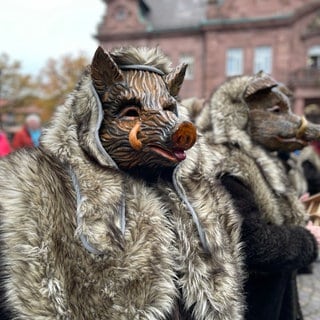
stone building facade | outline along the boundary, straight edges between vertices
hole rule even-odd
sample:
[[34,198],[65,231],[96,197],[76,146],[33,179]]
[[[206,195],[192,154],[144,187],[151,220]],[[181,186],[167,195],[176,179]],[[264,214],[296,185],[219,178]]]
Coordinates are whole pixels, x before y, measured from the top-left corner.
[[320,0],[160,0],[104,0],[106,4],[106,12],[99,26],[95,37],[105,49],[127,45],[144,46],[158,46],[177,64],[183,61],[190,64],[181,94],[184,99],[193,96],[208,98],[215,89],[228,78],[240,74],[252,74],[262,69],[290,87],[294,94],[294,112],[301,114],[305,106],[312,103],[320,103]]

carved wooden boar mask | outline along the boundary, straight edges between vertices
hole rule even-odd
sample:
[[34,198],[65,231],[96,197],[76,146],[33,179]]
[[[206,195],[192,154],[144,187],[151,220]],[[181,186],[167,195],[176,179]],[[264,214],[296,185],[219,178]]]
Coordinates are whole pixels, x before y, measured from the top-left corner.
[[292,93],[286,86],[276,81],[268,75],[261,72],[252,78],[244,92],[244,99],[249,107],[249,112],[248,131],[252,139],[269,150],[277,150],[290,151],[304,147],[308,142],[314,139],[319,139],[320,134],[319,127],[307,122],[304,117],[293,114],[291,110],[291,101]]
[[134,48],[121,49],[111,52],[106,52],[99,46],[94,56],[91,66],[91,75],[94,87],[100,98],[104,114],[104,118],[99,132],[101,143],[107,152],[122,170],[129,169],[135,167],[166,167],[174,166],[186,157],[185,151],[193,146],[196,140],[196,128],[189,122],[181,122],[178,117],[177,110],[177,102],[176,98],[182,85],[187,65],[183,64],[172,70],[169,69],[167,60],[158,49]]

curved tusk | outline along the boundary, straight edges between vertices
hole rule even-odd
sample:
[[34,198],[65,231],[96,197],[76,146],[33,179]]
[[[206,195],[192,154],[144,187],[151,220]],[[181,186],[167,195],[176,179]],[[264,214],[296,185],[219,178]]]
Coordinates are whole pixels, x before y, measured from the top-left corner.
[[135,150],[140,150],[142,147],[142,143],[137,137],[138,131],[139,133],[141,123],[139,122],[137,122],[131,130],[129,134],[129,140],[131,147]]
[[296,133],[296,138],[299,139],[303,136],[307,128],[308,124],[308,122],[304,116],[302,116],[301,119],[301,124]]

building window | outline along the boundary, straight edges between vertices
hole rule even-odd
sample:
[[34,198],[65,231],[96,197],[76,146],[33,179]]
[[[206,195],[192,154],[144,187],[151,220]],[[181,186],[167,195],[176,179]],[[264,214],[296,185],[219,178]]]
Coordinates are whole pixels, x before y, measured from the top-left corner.
[[233,48],[227,50],[226,61],[226,75],[228,76],[232,76],[239,75],[243,74],[243,49],[239,48]]
[[183,79],[189,80],[193,80],[194,78],[194,58],[192,55],[188,54],[182,54],[180,57],[180,63],[184,63],[188,64],[188,66],[186,70],[185,78]]
[[120,6],[116,8],[115,15],[115,19],[118,21],[124,21],[128,16],[128,12],[126,8],[122,6]]
[[272,73],[272,48],[269,46],[262,46],[260,47],[256,47],[254,53],[254,73],[256,73],[262,70],[263,71],[270,74]]
[[312,46],[308,51],[308,67],[318,69],[320,69],[320,46]]

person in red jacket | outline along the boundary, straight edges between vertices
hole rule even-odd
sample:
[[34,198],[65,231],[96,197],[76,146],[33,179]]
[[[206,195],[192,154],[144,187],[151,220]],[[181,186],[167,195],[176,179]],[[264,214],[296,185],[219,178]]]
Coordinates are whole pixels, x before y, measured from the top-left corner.
[[41,121],[40,117],[36,114],[31,114],[26,117],[25,124],[22,129],[15,134],[12,143],[12,148],[17,149],[25,147],[37,147],[39,144],[39,140],[41,133]]
[[10,153],[11,149],[10,144],[4,131],[1,130],[1,127],[0,129],[0,157],[6,156],[6,155]]

